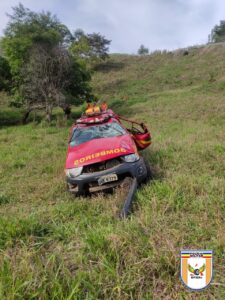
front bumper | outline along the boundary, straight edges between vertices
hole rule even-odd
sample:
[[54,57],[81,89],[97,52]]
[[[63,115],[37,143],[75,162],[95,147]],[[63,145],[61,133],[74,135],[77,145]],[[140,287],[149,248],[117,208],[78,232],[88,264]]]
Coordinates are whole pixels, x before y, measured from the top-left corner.
[[[89,192],[94,192],[101,191],[118,186],[122,183],[125,177],[132,177],[137,179],[137,183],[140,183],[146,179],[147,175],[147,169],[144,160],[141,156],[137,162],[131,163],[124,162],[112,168],[97,172],[89,173],[84,173],[74,178],[65,177],[68,184],[69,191],[73,193],[77,193],[81,194]],[[115,174],[118,176],[118,180],[113,182],[109,182],[102,185],[98,185],[98,179],[103,176],[110,174]]]

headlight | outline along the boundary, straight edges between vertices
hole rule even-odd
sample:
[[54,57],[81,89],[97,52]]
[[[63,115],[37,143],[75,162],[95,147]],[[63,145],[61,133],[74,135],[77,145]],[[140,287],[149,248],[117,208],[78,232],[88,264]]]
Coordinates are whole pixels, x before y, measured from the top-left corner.
[[122,159],[126,162],[134,162],[138,160],[139,160],[139,155],[137,154],[131,154],[129,155],[123,156]]
[[79,168],[75,168],[67,169],[65,170],[66,176],[72,178],[76,177],[80,175],[83,169],[83,167],[77,167]]

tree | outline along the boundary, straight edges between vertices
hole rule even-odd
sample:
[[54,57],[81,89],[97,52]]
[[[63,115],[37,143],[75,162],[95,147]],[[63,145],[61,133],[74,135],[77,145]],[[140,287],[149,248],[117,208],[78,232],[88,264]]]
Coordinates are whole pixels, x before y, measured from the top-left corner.
[[0,56],[0,91],[2,90],[9,91],[11,83],[12,78],[9,64],[7,60],[4,57]]
[[225,20],[221,20],[219,25],[215,25],[211,32],[211,33],[208,38],[208,41],[211,43],[225,42]]
[[78,29],[74,34],[74,39],[71,45],[70,50],[73,55],[77,57],[78,56],[82,60],[93,63],[100,62],[98,61],[105,60],[108,56],[109,46],[111,42],[112,41],[108,40],[103,36],[98,33],[86,34],[80,29]]
[[143,45],[142,44],[138,50],[138,55],[145,55],[149,54],[149,49],[147,48]]
[[59,44],[68,44],[72,37],[72,36],[68,28],[59,21],[57,17],[48,12],[35,13],[26,8],[21,4],[17,5],[19,6],[13,8],[13,15],[8,15],[9,19],[8,24],[4,32],[4,36],[2,39],[1,43],[4,53],[8,60],[12,71],[12,75],[19,75],[20,70],[27,58],[30,50],[34,44],[45,44],[49,45],[53,47]]
[[74,96],[78,98],[84,97],[89,90],[87,82],[90,78],[89,73],[86,74],[85,71],[80,69],[80,65],[73,59],[66,48],[62,46],[56,46],[52,48],[48,46],[39,45],[35,45],[31,50],[29,57],[29,60],[22,69],[23,81],[20,87],[20,93],[24,100],[27,109],[26,112],[26,117],[32,109],[45,109],[46,113],[46,117],[49,122],[51,121],[52,111],[54,107],[61,107],[67,115],[69,114],[71,101],[67,101],[67,95]]
[[47,118],[50,122],[53,107],[59,106],[68,112],[68,105],[73,97],[80,99],[90,93],[90,89],[88,85],[88,80],[90,80],[90,75],[83,65],[79,64],[75,56],[71,56],[68,49],[73,39],[73,37],[68,28],[59,21],[57,17],[48,12],[35,13],[26,8],[21,3],[18,6],[13,8],[13,14],[9,16],[9,22],[6,28],[4,36],[1,41],[1,46],[11,68],[14,84],[13,88],[15,104],[25,106],[26,110],[24,121],[28,117],[31,110],[38,108],[45,109]]

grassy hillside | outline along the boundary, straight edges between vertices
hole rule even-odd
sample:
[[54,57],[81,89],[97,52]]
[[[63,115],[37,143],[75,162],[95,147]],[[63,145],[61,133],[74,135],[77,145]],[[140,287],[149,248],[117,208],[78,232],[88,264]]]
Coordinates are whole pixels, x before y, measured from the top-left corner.
[[[6,126],[6,118],[12,111],[1,109],[1,120],[4,125],[0,131],[0,299],[156,299],[225,299],[225,260],[224,256],[225,242],[225,47],[221,45],[189,50],[189,55],[184,56],[182,52],[168,53],[158,53],[144,57],[114,55],[108,62],[100,66],[94,75],[92,84],[99,97],[110,102],[115,111],[145,122],[151,130],[154,144],[144,154],[150,161],[154,174],[154,180],[138,191],[133,214],[127,220],[121,221],[115,217],[116,206],[122,201],[120,191],[108,196],[99,195],[89,199],[75,198],[67,193],[65,188],[63,170],[67,144],[68,128],[60,118],[50,127],[43,123],[32,122],[25,126]],[[214,249],[214,261],[215,269],[213,282],[209,288],[200,292],[191,292],[183,287],[179,279],[179,250],[187,249]]]

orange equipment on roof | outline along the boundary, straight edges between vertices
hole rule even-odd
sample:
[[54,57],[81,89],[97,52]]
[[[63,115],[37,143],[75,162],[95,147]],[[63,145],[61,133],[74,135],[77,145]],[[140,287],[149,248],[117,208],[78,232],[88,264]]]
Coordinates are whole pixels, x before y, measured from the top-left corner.
[[101,111],[106,111],[108,108],[108,106],[105,100],[101,105]]
[[100,107],[95,103],[91,104],[93,103],[88,103],[87,107],[85,111],[85,114],[88,115],[92,115],[97,114],[101,112]]

